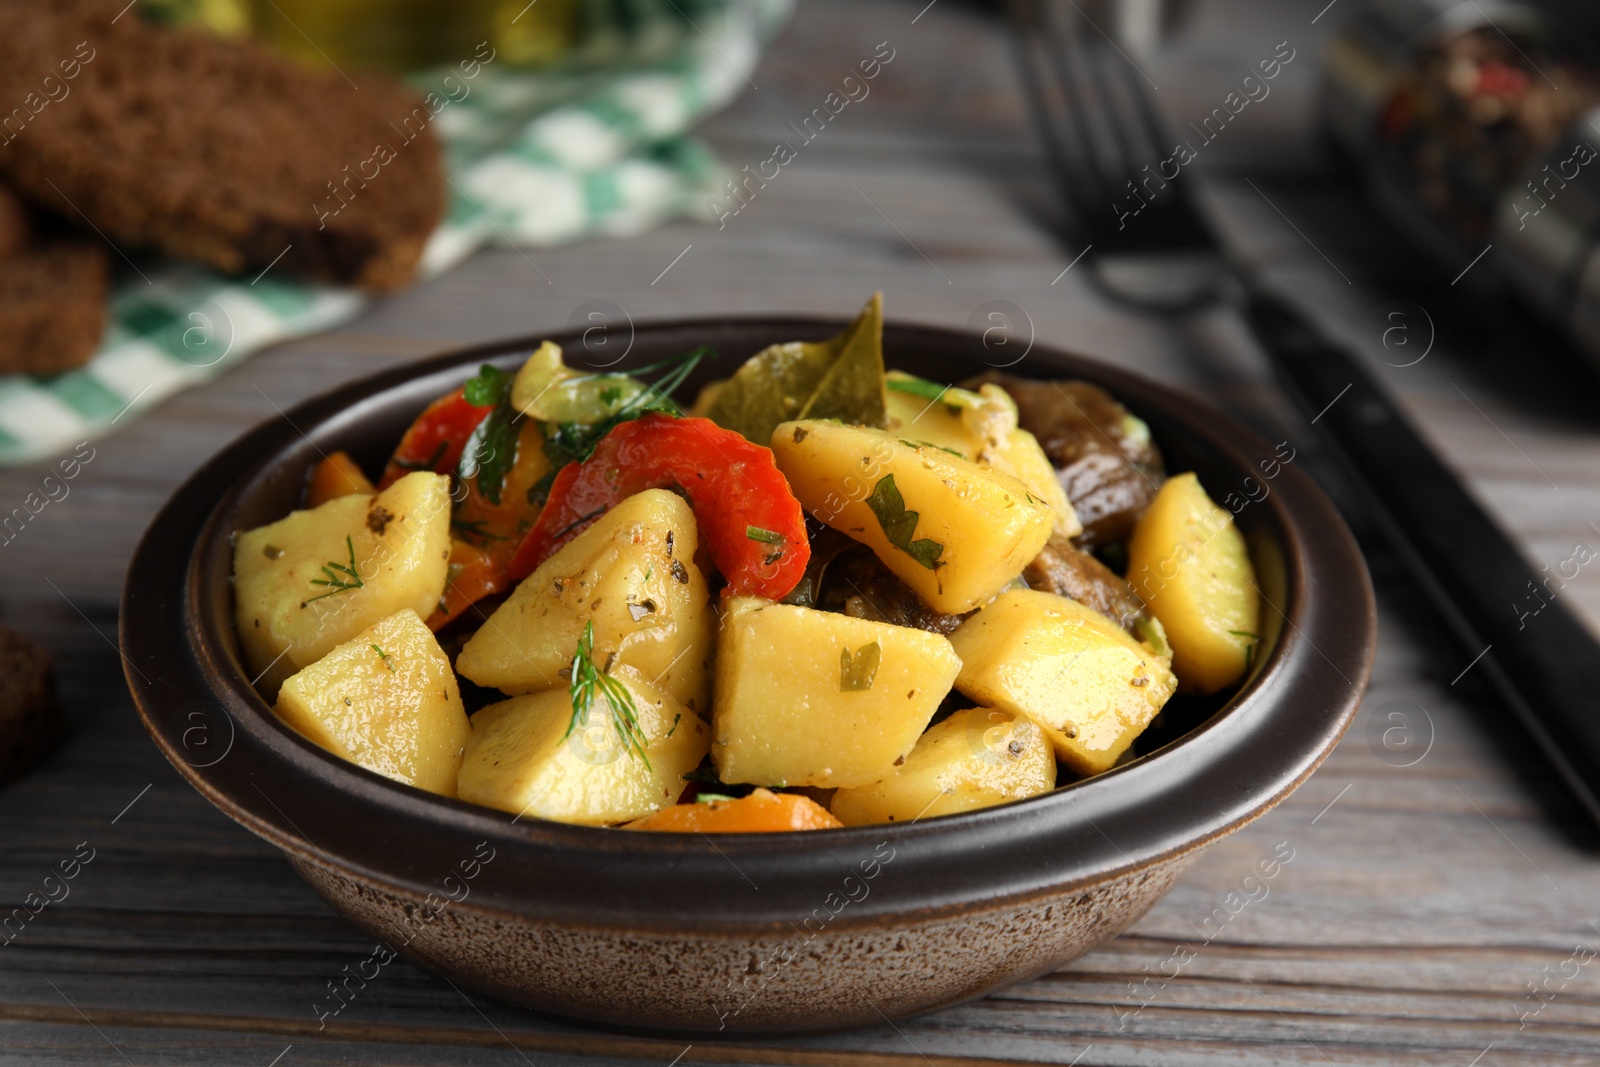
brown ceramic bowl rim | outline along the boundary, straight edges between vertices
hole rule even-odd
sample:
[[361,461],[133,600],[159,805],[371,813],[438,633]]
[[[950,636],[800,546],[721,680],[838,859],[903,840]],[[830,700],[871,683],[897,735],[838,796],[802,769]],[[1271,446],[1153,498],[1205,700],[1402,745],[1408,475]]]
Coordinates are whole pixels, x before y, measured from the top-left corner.
[[[232,818],[293,856],[444,902],[470,891],[475,905],[526,917],[621,928],[726,931],[795,923],[870,871],[882,881],[833,920],[845,926],[888,915],[934,914],[1098,883],[1195,849],[1263,814],[1298,786],[1332,749],[1353,716],[1370,671],[1376,628],[1372,590],[1362,556],[1332,503],[1297,466],[1283,467],[1250,519],[1271,529],[1283,556],[1286,588],[1277,643],[1225,709],[1155,754],[1049,794],[985,810],[903,824],[771,836],[640,834],[527,820],[415,790],[333,757],[281,724],[249,682],[229,621],[230,515],[275,478],[303,479],[307,456],[339,446],[379,411],[417,411],[489,361],[513,367],[543,336],[473,346],[383,372],[315,397],[247,433],[200,467],[157,515],[133,556],[123,595],[120,631],[128,681],[144,724],[165,755],[193,786]],[[1154,426],[1175,425],[1242,479],[1273,451],[1259,436],[1189,395],[1104,363],[1035,346],[1027,370],[1035,377],[1079,377],[1104,386]],[[638,324],[634,347],[679,352],[704,343],[737,358],[775,340],[829,336],[845,324],[835,320],[767,316]],[[896,354],[969,351],[968,334],[893,323],[884,328],[888,364],[907,366]],[[466,889],[460,871],[492,850]],[[575,332],[551,338],[566,347],[582,342]]]

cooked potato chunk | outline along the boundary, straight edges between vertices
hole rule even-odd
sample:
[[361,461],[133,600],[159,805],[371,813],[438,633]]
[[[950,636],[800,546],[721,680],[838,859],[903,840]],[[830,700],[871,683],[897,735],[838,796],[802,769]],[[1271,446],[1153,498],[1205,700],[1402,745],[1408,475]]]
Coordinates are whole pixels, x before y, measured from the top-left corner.
[[1012,477],[934,447],[905,441],[890,432],[808,419],[780,425],[771,440],[778,464],[808,514],[871,547],[883,563],[939,613],[959,614],[977,607],[1014,579],[1047,542],[1055,521],[1049,505]]
[[1247,547],[1230,514],[1210,500],[1193,473],[1184,474],[1168,479],[1136,526],[1129,545],[1129,581],[1164,627],[1173,650],[1173,668],[1185,692],[1214,693],[1238,680],[1248,667],[1259,640],[1259,594]]
[[1043,729],[1062,762],[1081,774],[1094,774],[1109,769],[1173,694],[1177,684],[1166,660],[1132,638],[1112,621],[1079,603],[1043,591],[1013,590],[993,600],[951,635],[951,641],[963,663],[956,688],[976,702],[1029,717]]
[[627,667],[612,674],[633,696],[639,726],[646,740],[645,760],[638,757],[615,728],[604,696],[596,701],[586,722],[569,731],[573,713],[570,692],[563,688],[507,700],[476,712],[459,777],[459,796],[464,800],[509,812],[569,823],[604,825],[636,819],[675,804],[685,787],[681,776],[698,765],[708,750],[711,732],[704,722]]
[[706,690],[713,647],[713,621],[705,579],[693,560],[698,543],[696,521],[688,503],[672,492],[654,488],[625,499],[527,577],[464,646],[455,664],[458,671],[470,681],[516,695],[567,686],[564,675],[586,622],[594,623],[594,652],[597,663],[630,666],[703,718],[709,714]]
[[383,619],[407,608],[426,618],[436,607],[446,582],[451,506],[447,476],[415,471],[376,496],[350,495],[333,499],[313,509],[294,512],[278,522],[239,534],[234,544],[235,622],[251,670],[263,675],[257,684],[271,698],[287,676],[321,659],[326,653]]
[[890,774],[896,761],[908,755],[956,677],[961,662],[941,635],[750,597],[738,597],[727,602],[719,640],[714,697],[712,758],[723,782],[832,788],[868,784]]
[[950,450],[982,465],[1015,477],[1049,505],[1055,517],[1054,535],[1064,538],[1076,537],[1083,529],[1050,461],[1034,435],[1018,427],[1018,406],[999,385],[985,384],[976,392],[950,386],[938,401],[893,387],[895,382],[913,382],[925,387],[931,384],[901,372],[890,371],[887,398],[888,429],[901,438]]
[[831,802],[831,812],[846,825],[914,821],[919,818],[977,809],[1047,792],[1055,787],[1056,760],[1052,747],[1038,726],[1027,718],[996,709],[977,708],[957,712],[926,731],[902,766],[884,779],[871,785],[837,790]]
[[446,796],[456,796],[457,773],[470,729],[451,665],[432,633],[416,612],[408,608],[389,616],[288,678],[283,684],[274,711],[300,734],[336,755],[392,779]]

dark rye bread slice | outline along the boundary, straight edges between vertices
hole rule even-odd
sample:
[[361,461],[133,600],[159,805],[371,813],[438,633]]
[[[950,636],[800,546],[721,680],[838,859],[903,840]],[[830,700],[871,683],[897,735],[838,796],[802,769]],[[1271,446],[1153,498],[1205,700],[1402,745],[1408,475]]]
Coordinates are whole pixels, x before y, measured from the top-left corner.
[[8,190],[0,186],[0,260],[22,249],[29,241],[32,231],[32,226],[26,207]]
[[108,279],[107,253],[101,245],[72,238],[60,238],[29,246],[0,260],[0,374],[53,375],[85,364],[97,350],[105,326]]
[[0,171],[26,199],[76,222],[87,220],[121,250],[154,249],[237,273],[277,266],[378,291],[407,284],[444,207],[439,148],[428,124],[429,111],[412,91],[376,75],[356,75],[359,90],[336,71],[304,68],[250,41],[227,41],[197,29],[176,29],[144,23],[122,0],[0,0],[0,109],[0,161]]
[[0,374],[56,374],[85,364],[97,349],[105,324],[108,281],[108,255],[102,243],[38,233],[21,204],[10,192],[0,187]]
[[34,641],[4,627],[0,627],[0,787],[8,784],[38,764],[58,744],[62,730],[56,701],[49,654]]

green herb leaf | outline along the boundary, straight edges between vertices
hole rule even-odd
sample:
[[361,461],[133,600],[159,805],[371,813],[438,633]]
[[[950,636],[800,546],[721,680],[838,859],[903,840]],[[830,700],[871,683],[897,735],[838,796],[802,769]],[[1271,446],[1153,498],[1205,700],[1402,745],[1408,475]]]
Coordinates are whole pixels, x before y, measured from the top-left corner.
[[510,540],[507,536],[490,532],[487,528],[486,520],[460,520],[452,519],[450,525],[452,530],[456,531],[462,539],[471,542],[485,544],[489,541],[501,541]]
[[[900,439],[900,443],[914,449],[931,448],[939,450],[964,459],[968,458],[965,454],[957,450],[925,441],[914,441],[906,439]],[[1030,502],[1034,502],[1030,494]]]
[[477,406],[486,406],[496,404],[508,396],[514,375],[489,364],[482,364],[479,373],[464,384],[463,391],[464,399],[470,404]]
[[485,363],[477,375],[465,384],[463,394],[467,402],[478,406],[493,405],[493,409],[475,428],[464,446],[458,472],[462,479],[476,478],[478,491],[493,504],[498,505],[505,477],[515,462],[517,441],[520,430],[518,423],[519,413],[509,404],[513,375]]
[[749,540],[772,544],[784,544],[787,540],[783,534],[767,529],[752,525],[747,525],[746,535]]
[[653,411],[679,416],[684,413],[671,396],[704,359],[717,357],[714,350],[704,346],[638,370],[634,374],[665,372],[654,383],[634,383],[638,388],[609,416],[597,422],[587,423],[569,422],[546,425],[545,451],[553,469],[528,492],[531,500],[536,494],[540,501],[548,497],[549,487],[558,471],[568,463],[584,461],[602,438],[618,425]]
[[881,660],[881,646],[877,641],[873,641],[857,649],[853,656],[849,649],[842,649],[840,655],[840,692],[866,691],[871,689]]
[[943,398],[952,387],[907,374],[898,374],[886,380],[886,388],[899,392],[917,396],[933,401]]
[[877,518],[887,540],[894,546],[905,552],[926,569],[933,570],[940,566],[940,559],[945,547],[942,543],[928,539],[913,539],[920,513],[907,510],[903,498],[895,483],[894,474],[888,474],[878,481],[866,502]]
[[597,702],[603,700],[611,717],[611,725],[621,739],[625,750],[637,756],[649,769],[650,765],[645,749],[648,742],[639,723],[637,708],[631,691],[619,681],[599,669],[593,658],[593,624],[591,620],[586,623],[570,668],[571,717],[564,739],[581,726],[586,726]]
[[312,579],[310,584],[323,587],[329,587],[329,591],[310,598],[305,603],[310,603],[338,593],[363,587],[364,583],[357,570],[352,538],[347,534],[348,565],[331,561],[320,567],[324,579]]
[[376,643],[372,643],[370,647],[374,650],[391,672],[395,673],[396,669],[387,654]]
[[855,320],[840,334],[824,342],[792,342],[773,345],[750,358],[723,384],[702,413],[759,445],[769,444],[773,430],[782,422],[804,418],[829,419],[881,428],[887,425],[882,348],[882,294],[875,294]]
[[695,799],[697,803],[732,801],[739,799],[733,796],[717,793],[702,792],[696,795]]
[[1249,643],[1244,647],[1245,663],[1246,674],[1253,669],[1256,654],[1261,638],[1259,634],[1246,631],[1228,630],[1227,632],[1231,635],[1249,638]]

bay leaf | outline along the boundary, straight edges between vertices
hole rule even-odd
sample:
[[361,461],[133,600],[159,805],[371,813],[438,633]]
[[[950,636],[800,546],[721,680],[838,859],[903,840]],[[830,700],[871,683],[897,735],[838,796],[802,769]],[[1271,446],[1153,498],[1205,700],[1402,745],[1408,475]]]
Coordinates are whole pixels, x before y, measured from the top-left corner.
[[696,411],[756,443],[766,445],[778,424],[800,418],[836,418],[847,423],[883,428],[887,424],[882,347],[882,293],[875,293],[854,321],[842,333],[822,342],[787,342],[769,346],[745,362],[731,378],[704,393]]

